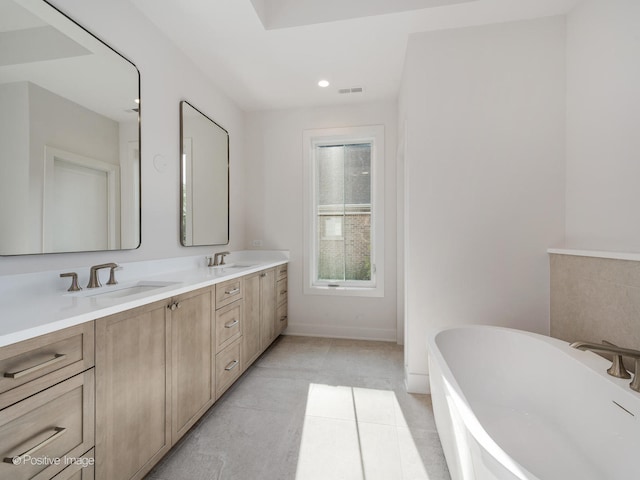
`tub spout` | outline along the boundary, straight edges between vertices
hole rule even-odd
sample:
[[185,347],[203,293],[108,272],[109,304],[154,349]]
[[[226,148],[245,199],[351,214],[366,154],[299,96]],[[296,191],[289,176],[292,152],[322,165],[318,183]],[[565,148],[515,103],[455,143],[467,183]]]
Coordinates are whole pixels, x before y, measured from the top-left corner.
[[632,378],[622,364],[622,357],[628,357],[634,359],[635,363],[635,375],[629,387],[636,392],[640,392],[640,351],[636,350],[619,347],[606,341],[601,344],[580,341],[570,344],[571,347],[581,350],[588,350],[600,353],[608,353],[614,355],[613,364],[607,371],[610,375],[620,378]]

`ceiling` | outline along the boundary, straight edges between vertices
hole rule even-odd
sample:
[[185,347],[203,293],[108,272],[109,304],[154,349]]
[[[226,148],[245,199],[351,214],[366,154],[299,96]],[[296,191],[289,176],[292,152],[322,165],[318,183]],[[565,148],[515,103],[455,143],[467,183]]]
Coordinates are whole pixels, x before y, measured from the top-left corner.
[[[245,111],[331,105],[374,101],[395,98],[399,88],[408,37],[413,33],[535,18],[565,14],[583,0],[179,0],[129,0],[155,24],[223,91]],[[337,90],[363,87],[363,93],[339,94]],[[330,87],[320,89],[316,83],[323,78],[329,81]]]

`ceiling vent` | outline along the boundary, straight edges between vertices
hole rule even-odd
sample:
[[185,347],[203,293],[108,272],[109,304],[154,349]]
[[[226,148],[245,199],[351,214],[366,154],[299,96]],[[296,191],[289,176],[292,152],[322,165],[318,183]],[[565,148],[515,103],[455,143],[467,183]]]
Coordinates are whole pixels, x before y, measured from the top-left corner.
[[342,94],[363,93],[363,87],[352,87],[350,88],[343,88],[338,90],[338,94]]

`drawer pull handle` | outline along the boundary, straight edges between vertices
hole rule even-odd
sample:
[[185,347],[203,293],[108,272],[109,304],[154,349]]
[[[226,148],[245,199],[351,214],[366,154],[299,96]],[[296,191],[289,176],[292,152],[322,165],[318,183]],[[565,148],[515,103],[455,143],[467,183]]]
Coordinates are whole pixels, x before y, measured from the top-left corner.
[[285,321],[286,319],[287,321],[288,316],[282,316],[280,319],[281,322]]
[[228,295],[232,295],[238,293],[240,290],[240,288],[236,288],[229,291],[225,291],[225,294]]
[[238,324],[239,322],[239,320],[237,319],[234,320],[229,322],[224,325],[224,328],[231,328]]
[[287,293],[287,290],[281,290],[280,293],[280,295],[283,295]]
[[19,371],[13,372],[5,372],[3,377],[8,378],[17,379],[32,373],[61,361],[66,358],[66,354],[55,354],[54,358],[51,359],[37,365]]
[[230,371],[236,367],[239,363],[239,361],[238,360],[234,360],[228,364],[225,368],[225,371]]
[[44,440],[40,443],[30,449],[19,455],[14,457],[5,457],[2,462],[9,463],[15,465],[21,465],[26,457],[30,457],[39,450],[54,441],[65,433],[66,429],[62,427],[54,427],[55,433]]

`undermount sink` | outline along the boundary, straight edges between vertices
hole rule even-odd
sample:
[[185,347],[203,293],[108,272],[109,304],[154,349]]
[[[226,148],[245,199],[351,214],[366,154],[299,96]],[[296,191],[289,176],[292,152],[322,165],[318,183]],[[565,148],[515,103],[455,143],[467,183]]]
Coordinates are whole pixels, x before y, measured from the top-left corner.
[[236,269],[241,269],[253,267],[257,265],[258,264],[238,263],[228,263],[226,264],[208,267],[215,270]]
[[106,286],[95,289],[86,290],[73,295],[78,296],[96,298],[121,298],[148,292],[173,285],[174,285],[178,282],[143,281],[140,281],[133,284],[125,285]]

